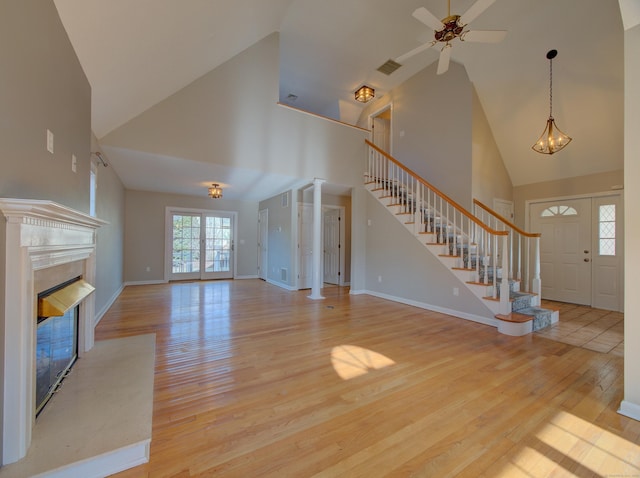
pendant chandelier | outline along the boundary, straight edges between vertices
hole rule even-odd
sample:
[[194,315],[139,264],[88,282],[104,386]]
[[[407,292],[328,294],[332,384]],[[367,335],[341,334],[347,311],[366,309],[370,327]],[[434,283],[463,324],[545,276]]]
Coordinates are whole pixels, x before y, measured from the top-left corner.
[[549,95],[549,104],[550,110],[549,117],[547,121],[545,129],[539,139],[532,147],[533,150],[539,153],[550,155],[564,148],[572,139],[564,133],[555,125],[555,121],[552,114],[552,59],[556,57],[558,51],[554,49],[549,51],[546,56],[549,61],[550,68]]

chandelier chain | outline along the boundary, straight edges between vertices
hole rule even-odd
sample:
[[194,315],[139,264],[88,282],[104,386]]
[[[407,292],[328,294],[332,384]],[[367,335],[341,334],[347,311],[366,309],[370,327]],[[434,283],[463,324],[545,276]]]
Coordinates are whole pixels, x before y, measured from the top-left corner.
[[550,106],[550,118],[552,118],[553,117],[552,112],[552,61],[554,60],[550,59],[549,64],[550,62],[550,74],[549,76],[550,80],[550,84],[549,88],[550,92],[549,94],[550,100],[549,104]]

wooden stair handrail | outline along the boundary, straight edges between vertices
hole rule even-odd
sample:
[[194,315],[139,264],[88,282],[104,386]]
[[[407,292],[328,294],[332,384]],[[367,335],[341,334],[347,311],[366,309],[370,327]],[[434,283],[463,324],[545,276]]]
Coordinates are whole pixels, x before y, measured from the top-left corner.
[[486,231],[491,234],[499,236],[505,236],[509,234],[508,231],[498,231],[490,228],[460,205],[455,201],[425,180],[409,168],[405,166],[397,160],[387,153],[365,138],[366,145],[368,145],[399,167],[407,172],[421,183],[441,197],[449,203],[462,214]]
[[520,234],[525,237],[529,237],[533,238],[537,237],[541,237],[541,233],[529,233],[523,230],[514,224],[510,221],[488,207],[478,200],[474,198],[473,203],[495,217]]

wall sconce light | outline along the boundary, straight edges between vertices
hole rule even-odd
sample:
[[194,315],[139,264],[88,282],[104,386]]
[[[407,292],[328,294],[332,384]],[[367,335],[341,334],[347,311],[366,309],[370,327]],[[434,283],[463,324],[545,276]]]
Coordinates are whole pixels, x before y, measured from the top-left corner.
[[550,155],[564,148],[572,139],[572,138],[563,133],[556,125],[552,113],[552,59],[556,57],[558,51],[554,49],[549,51],[546,56],[549,60],[550,68],[549,95],[549,100],[550,110],[549,117],[547,121],[545,129],[539,139],[532,147],[533,150],[540,153]]
[[375,90],[369,86],[363,85],[355,92],[355,99],[360,102],[365,103],[373,99],[375,95]]
[[213,186],[208,189],[208,193],[209,197],[215,199],[222,198],[223,192],[222,193],[222,188],[217,183],[213,183],[212,185]]

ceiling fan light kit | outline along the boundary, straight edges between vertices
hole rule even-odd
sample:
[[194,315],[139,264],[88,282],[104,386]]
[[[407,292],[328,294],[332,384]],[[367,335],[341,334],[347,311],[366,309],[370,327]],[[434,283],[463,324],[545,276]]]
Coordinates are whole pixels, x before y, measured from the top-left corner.
[[535,151],[542,154],[547,154],[551,155],[567,146],[572,139],[560,130],[556,125],[552,113],[552,61],[557,55],[557,50],[549,50],[546,56],[549,61],[549,108],[550,110],[544,131],[532,148]]
[[451,15],[450,0],[448,0],[448,16],[440,20],[423,6],[413,11],[413,17],[434,30],[434,40],[423,44],[398,57],[396,61],[400,63],[417,54],[440,43],[445,44],[441,47],[437,74],[443,74],[448,70],[452,46],[451,42],[457,38],[461,41],[489,43],[496,43],[502,41],[505,37],[507,32],[502,30],[488,31],[475,31],[467,29],[468,25],[472,21],[496,1],[494,0],[478,0],[462,15]]

